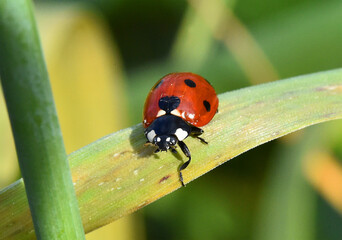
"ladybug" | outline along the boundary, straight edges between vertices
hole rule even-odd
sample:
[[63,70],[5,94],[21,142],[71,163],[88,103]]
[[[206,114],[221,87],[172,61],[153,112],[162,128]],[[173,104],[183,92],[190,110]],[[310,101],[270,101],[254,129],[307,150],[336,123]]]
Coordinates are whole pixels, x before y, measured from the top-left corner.
[[189,135],[197,138],[203,143],[208,144],[205,140],[199,136],[204,132],[200,127],[208,124],[217,112],[219,102],[215,91],[211,84],[204,78],[196,74],[188,72],[182,72],[180,73],[172,73],[165,76],[158,81],[152,88],[148,95],[144,106],[143,121],[143,125],[145,129],[144,133],[147,139],[147,143],[151,143],[158,147],[155,153],[169,150],[177,154],[175,148],[177,144],[188,159],[179,169],[179,175],[182,186],[185,186],[183,180],[181,171],[185,169],[189,164],[191,160],[191,155],[187,145],[183,142]]

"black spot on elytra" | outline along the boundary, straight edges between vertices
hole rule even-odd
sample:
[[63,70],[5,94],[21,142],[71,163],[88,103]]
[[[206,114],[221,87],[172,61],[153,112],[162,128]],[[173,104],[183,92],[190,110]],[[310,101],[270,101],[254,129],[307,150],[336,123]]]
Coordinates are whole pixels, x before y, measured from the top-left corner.
[[205,100],[203,102],[205,109],[206,107],[207,112],[210,112],[211,106],[209,102]]
[[186,85],[192,88],[195,88],[196,87],[196,83],[193,81],[189,79],[185,79],[184,81]]
[[160,99],[158,104],[160,108],[166,112],[166,114],[170,114],[170,112],[178,107],[180,103],[180,99],[178,97],[174,96],[166,96]]
[[154,91],[156,89],[162,84],[163,80],[160,80],[153,88]]

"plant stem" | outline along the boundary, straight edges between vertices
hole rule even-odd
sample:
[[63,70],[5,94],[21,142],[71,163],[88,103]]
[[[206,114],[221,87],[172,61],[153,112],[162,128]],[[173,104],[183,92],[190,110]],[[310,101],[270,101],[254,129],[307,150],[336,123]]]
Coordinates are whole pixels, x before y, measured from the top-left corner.
[[37,239],[84,239],[84,233],[67,159],[62,137],[54,104],[47,71],[42,52],[32,8],[31,1],[27,0],[0,0],[0,69],[1,81],[8,110],[14,136],[20,168],[24,179],[26,192],[34,224]]

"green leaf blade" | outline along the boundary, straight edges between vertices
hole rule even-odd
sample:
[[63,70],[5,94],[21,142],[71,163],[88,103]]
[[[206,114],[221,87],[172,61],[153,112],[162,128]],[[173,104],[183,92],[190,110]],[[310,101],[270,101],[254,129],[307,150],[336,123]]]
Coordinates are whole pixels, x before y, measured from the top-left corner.
[[[71,180],[71,174],[67,159],[50,85],[47,71],[39,39],[33,12],[33,8],[30,0],[0,0],[0,68],[1,82],[10,119],[20,167],[25,183],[27,198],[23,199],[19,193],[26,195],[22,181],[4,190],[5,195],[3,200],[9,203],[5,209],[1,208],[0,212],[11,211],[11,218],[9,222],[6,216],[1,222],[5,227],[0,232],[0,238],[6,238],[14,233],[20,235],[32,237],[36,235],[37,239],[85,239],[84,233],[75,193]],[[21,209],[25,209],[21,216],[16,215]],[[33,231],[32,218],[35,226],[35,232]]]

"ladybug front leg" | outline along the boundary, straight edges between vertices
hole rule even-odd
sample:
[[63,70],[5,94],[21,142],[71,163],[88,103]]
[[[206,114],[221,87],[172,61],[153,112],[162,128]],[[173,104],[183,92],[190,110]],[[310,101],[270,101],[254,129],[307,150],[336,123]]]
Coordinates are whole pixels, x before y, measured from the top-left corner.
[[173,148],[171,148],[171,152],[175,154],[178,154],[177,150]]
[[193,126],[192,125],[190,135],[199,139],[202,143],[207,144],[209,143],[203,139],[204,138],[199,137],[204,131],[200,128]]
[[178,144],[181,149],[185,155],[190,159],[184,163],[183,163],[179,169],[179,174],[180,180],[182,184],[182,186],[186,186],[185,185],[183,181],[182,171],[181,173],[181,171],[185,169],[189,164],[191,160],[191,155],[189,150],[185,143],[181,141],[179,141]]

